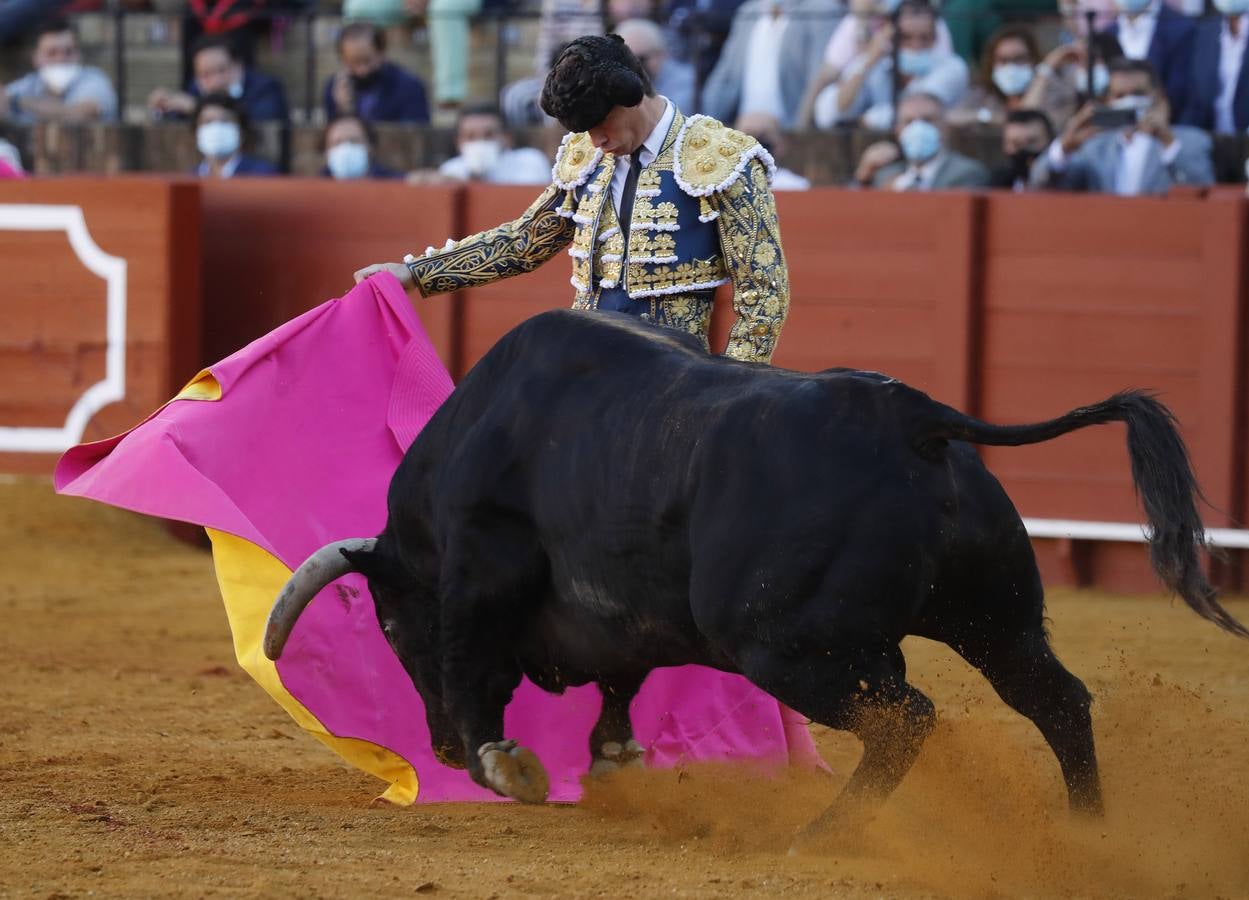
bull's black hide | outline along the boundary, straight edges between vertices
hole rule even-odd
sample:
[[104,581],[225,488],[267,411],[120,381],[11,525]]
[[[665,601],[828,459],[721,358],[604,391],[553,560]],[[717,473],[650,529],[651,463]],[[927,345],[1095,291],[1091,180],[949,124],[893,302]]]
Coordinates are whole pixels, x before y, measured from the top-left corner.
[[432,738],[446,761],[467,766],[477,782],[522,799],[541,799],[545,784],[538,762],[503,741],[503,710],[523,673],[550,691],[595,680],[607,698],[590,749],[628,743],[628,702],[652,668],[697,663],[739,673],[816,722],[855,733],[866,745],[862,761],[828,819],[866,799],[885,797],[901,780],[934,722],[933,704],[906,681],[900,639],[914,634],[947,643],[983,673],[1006,702],[1035,723],[1058,757],[1074,809],[1098,811],[1101,798],[1086,689],[1052,654],[1043,624],[1043,593],[1032,550],[1018,513],[968,442],[1008,445],[1039,442],[1087,425],[1126,421],[1134,476],[1153,530],[1153,556],[1160,576],[1200,614],[1241,635],[1247,632],[1220,607],[1198,564],[1202,533],[1187,454],[1167,410],[1142,392],[1127,392],[1039,425],[1000,427],[979,423],[884,375],[844,370],[808,374],[706,356],[696,340],[622,315],[560,311],[534,317],[504,337],[467,376],[410,447],[390,486],[388,525],[375,542],[328,554],[339,562],[310,580],[298,572],[274,608],[266,650],[276,657],[300,609],[328,578],[350,566],[367,575],[381,625],[425,702]]

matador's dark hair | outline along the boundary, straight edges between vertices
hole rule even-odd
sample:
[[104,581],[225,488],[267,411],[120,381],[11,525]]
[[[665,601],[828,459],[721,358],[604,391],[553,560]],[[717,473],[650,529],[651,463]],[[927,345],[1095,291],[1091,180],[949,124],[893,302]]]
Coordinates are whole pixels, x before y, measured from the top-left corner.
[[541,97],[541,108],[571,132],[583,132],[601,124],[615,106],[633,107],[642,102],[642,98],[656,94],[650,79],[642,64],[617,34],[605,36],[584,36],[571,41],[555,61],[545,81]]

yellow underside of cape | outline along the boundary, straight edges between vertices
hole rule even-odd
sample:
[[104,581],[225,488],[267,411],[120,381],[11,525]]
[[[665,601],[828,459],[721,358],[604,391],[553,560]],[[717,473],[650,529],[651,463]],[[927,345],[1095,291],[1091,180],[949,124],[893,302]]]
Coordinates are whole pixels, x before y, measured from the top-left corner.
[[206,528],[212,542],[216,573],[231,629],[238,662],[278,703],[299,725],[352,765],[390,783],[381,798],[397,805],[410,805],[415,801],[419,788],[417,774],[408,762],[387,749],[363,740],[335,736],[284,687],[274,662],[265,657],[262,646],[269,609],[292,572],[283,563],[261,548],[237,536]]

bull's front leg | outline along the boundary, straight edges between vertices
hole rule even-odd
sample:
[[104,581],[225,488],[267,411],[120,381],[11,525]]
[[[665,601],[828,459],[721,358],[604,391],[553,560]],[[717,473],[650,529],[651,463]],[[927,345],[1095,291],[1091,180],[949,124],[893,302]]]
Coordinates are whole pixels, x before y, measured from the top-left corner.
[[[522,591],[504,590],[496,579],[476,573],[472,579],[444,578],[442,589],[442,690],[444,711],[463,742],[468,771],[475,782],[503,796],[529,803],[544,803],[549,793],[549,777],[536,755],[504,735],[504,711],[523,675],[517,662],[514,641],[523,616]],[[465,571],[451,566],[452,573]]]
[[644,675],[636,678],[622,678],[598,681],[603,700],[600,715],[590,735],[591,766],[589,775],[599,777],[626,767],[643,767],[644,747],[634,738],[629,708],[641,685]]

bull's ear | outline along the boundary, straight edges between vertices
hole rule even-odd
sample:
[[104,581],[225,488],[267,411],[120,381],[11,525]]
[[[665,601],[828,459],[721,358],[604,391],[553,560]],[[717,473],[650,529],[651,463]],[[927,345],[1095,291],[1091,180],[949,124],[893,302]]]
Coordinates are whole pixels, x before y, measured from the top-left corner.
[[349,550],[343,549],[339,550],[351,565],[352,569],[364,575],[367,579],[389,586],[398,586],[401,581],[400,573],[397,567],[391,559],[373,550]]

